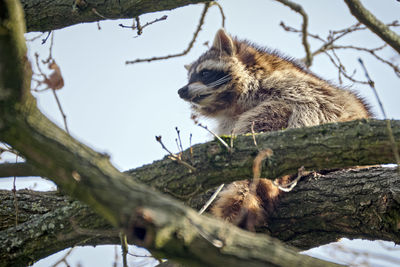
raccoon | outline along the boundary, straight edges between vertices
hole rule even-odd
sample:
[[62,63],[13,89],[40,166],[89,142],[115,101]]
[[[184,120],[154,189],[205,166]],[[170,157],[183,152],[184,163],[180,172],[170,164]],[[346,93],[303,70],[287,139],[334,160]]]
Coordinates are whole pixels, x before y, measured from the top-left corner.
[[[238,40],[229,35],[221,28],[216,34],[212,47],[189,66],[185,66],[188,71],[189,83],[178,91],[180,97],[191,104],[194,116],[203,116],[215,119],[217,123],[216,133],[220,135],[243,134],[253,131],[258,132],[274,131],[289,128],[307,127],[332,122],[341,122],[370,117],[371,113],[365,101],[354,93],[336,86],[316,76],[300,64],[276,51],[259,47],[247,41]],[[254,226],[266,223],[268,214],[274,209],[279,190],[268,180],[262,178],[257,185],[256,192],[250,192],[250,181],[240,181],[232,184],[222,193],[212,209],[212,213],[240,226],[251,230]]]

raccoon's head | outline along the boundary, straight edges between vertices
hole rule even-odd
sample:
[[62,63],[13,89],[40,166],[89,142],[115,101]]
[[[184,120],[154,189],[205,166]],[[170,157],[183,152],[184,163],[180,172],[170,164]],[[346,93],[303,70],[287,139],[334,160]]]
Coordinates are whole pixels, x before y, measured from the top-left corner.
[[238,55],[238,49],[240,49],[241,43],[233,39],[221,28],[216,35],[212,47],[197,60],[189,66],[187,66],[189,83],[178,91],[179,96],[183,99],[191,103],[193,109],[203,115],[212,117],[217,116],[225,111],[234,109],[238,98],[245,89],[249,80],[249,74],[246,69],[246,64],[244,64]]

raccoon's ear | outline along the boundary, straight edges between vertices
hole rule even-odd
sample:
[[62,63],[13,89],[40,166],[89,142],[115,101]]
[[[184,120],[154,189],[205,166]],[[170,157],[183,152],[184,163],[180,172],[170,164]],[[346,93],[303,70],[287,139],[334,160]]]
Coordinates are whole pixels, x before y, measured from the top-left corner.
[[193,64],[185,64],[184,67],[187,71],[189,71],[192,65]]
[[223,28],[222,28],[218,30],[214,39],[213,45],[212,47],[218,50],[226,52],[229,55],[233,55],[235,52],[235,47],[232,38],[227,34]]

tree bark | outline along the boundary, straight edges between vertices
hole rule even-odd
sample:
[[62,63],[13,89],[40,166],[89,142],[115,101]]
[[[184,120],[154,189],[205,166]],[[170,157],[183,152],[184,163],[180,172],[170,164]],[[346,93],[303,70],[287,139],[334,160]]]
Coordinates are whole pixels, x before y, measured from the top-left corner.
[[[167,158],[128,172],[127,173],[141,181],[165,193],[173,192],[175,197],[186,201],[190,199],[194,193],[203,192],[223,183],[253,178],[252,170],[253,160],[260,150],[269,149],[273,150],[273,155],[266,159],[261,175],[266,178],[272,179],[289,174],[296,174],[300,167],[304,166],[307,171],[313,171],[346,167],[390,163],[395,161],[388,135],[385,121],[371,120],[362,120],[349,122],[329,124],[306,128],[295,129],[259,134],[255,136],[259,147],[255,147],[252,135],[238,136],[233,143],[233,152],[231,153],[217,140],[205,144],[197,145],[192,148],[193,154],[192,160],[188,150],[183,155],[183,159],[191,160],[196,170],[195,172]],[[398,146],[400,146],[400,121],[391,121],[392,130]],[[230,137],[224,137],[229,144]]]
[[[400,203],[400,179],[396,168],[380,167],[352,169],[334,171],[316,176],[311,175],[305,176],[291,192],[282,194],[277,209],[271,217],[268,225],[256,230],[268,233],[286,243],[301,249],[308,249],[335,241],[342,237],[386,240],[400,243],[399,231]],[[0,221],[2,227],[0,233],[0,256],[0,262],[25,265],[46,256],[73,245],[119,244],[118,232],[112,231],[109,224],[85,205],[54,192],[46,193],[27,191],[19,191],[16,196],[18,204],[18,227],[15,229],[15,220],[14,195],[9,191],[0,191]],[[192,204],[196,208],[203,205],[208,198],[200,195],[197,202]],[[48,249],[34,250],[40,240],[41,247]]]
[[[14,204],[15,199],[11,191],[1,191],[0,192],[0,200],[2,204],[0,210],[0,221],[2,230],[0,232],[0,266],[25,266],[30,265],[40,259],[72,246],[79,245],[119,244],[118,231],[113,230],[111,226],[104,219],[93,212],[88,206],[64,196],[53,193],[43,193],[28,191],[20,191],[16,193],[16,197],[18,205],[18,212],[15,211]],[[17,219],[19,224],[14,225]],[[16,213],[18,217],[16,220]]]
[[0,178],[5,177],[10,177],[15,176],[19,177],[34,176],[39,176],[39,174],[38,170],[31,165],[26,163],[2,163],[4,164],[0,164]]
[[129,18],[133,18],[148,13],[159,11],[165,11],[192,4],[207,2],[211,0],[165,0],[161,1],[149,0],[142,1],[138,0],[100,1],[92,0],[77,0],[73,1],[63,0],[53,1],[31,0],[21,0],[25,15],[26,23],[28,32],[35,31],[41,31],[41,32],[59,29],[79,23],[92,22],[103,20]]

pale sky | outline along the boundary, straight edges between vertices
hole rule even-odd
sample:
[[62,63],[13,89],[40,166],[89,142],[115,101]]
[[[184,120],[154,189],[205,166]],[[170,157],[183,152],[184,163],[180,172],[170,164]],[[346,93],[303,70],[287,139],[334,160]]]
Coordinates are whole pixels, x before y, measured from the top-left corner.
[[[175,142],[176,135],[175,126],[179,127],[185,148],[189,146],[189,134],[193,133],[193,144],[212,139],[205,130],[193,124],[190,118],[189,105],[178,97],[177,90],[187,83],[187,73],[183,66],[193,61],[207,49],[203,44],[207,41],[212,42],[215,33],[221,26],[221,17],[217,7],[210,8],[201,31],[192,51],[187,56],[161,61],[126,66],[124,61],[182,52],[187,46],[196,28],[203,8],[201,4],[177,9],[169,12],[161,12],[140,16],[142,24],[167,14],[167,19],[145,28],[142,35],[136,38],[136,31],[119,27],[119,22],[129,26],[133,20],[118,20],[101,22],[99,31],[96,23],[81,24],[55,31],[53,57],[61,68],[66,87],[57,92],[67,117],[69,129],[74,137],[98,151],[110,154],[113,163],[120,171],[134,168],[161,158],[166,154],[155,140],[154,135],[161,135],[165,144],[173,151],[177,150]],[[225,12],[227,32],[260,45],[277,49],[293,58],[303,58],[305,54],[299,34],[285,32],[279,25],[281,21],[290,26],[300,29],[302,21],[300,16],[281,4],[268,0],[221,0],[220,4]],[[375,84],[389,118],[400,119],[400,80],[390,68],[366,54],[344,51],[339,54],[350,73],[356,68],[356,78],[365,80],[357,60],[361,55]],[[309,31],[325,37],[329,31],[345,28],[356,23],[343,1],[322,1],[304,0],[300,1],[309,16]],[[362,3],[386,24],[400,18],[400,3],[396,1],[383,1],[369,0]],[[109,254],[95,249],[91,257],[74,252],[71,263],[79,261],[85,266],[109,266],[113,263],[114,246],[106,248]],[[62,119],[51,91],[38,94],[34,94],[42,111],[62,128]],[[359,45],[369,48],[380,46],[382,42],[372,33],[366,31],[347,36],[338,44],[347,45]],[[322,77],[337,83],[337,71],[325,55],[317,56],[311,70]],[[371,89],[367,86],[353,85],[355,89],[371,104],[378,118],[382,118]],[[48,57],[49,41],[44,45],[38,40],[29,44],[30,56],[37,51],[43,60]],[[400,63],[400,56],[390,48],[386,48],[379,54]],[[36,180],[24,178],[17,180],[18,187],[31,187]],[[35,266],[45,266],[59,259],[54,257],[48,261],[40,262]],[[1,180],[0,187],[10,189],[10,181]],[[311,50],[317,49],[321,44],[310,39]],[[211,120],[200,120],[205,124],[212,126]],[[38,33],[30,33],[27,37],[33,37]],[[345,86],[353,86],[345,80]],[[36,189],[44,187],[42,183]]]

